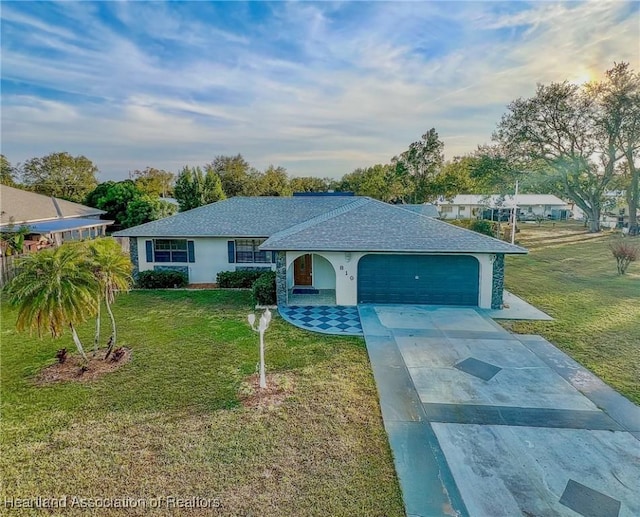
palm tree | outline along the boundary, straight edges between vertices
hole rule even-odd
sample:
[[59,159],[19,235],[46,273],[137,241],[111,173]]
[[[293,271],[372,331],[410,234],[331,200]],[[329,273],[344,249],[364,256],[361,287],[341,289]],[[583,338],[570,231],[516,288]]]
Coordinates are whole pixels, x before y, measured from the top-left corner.
[[81,342],[77,334],[75,326],[94,314],[96,310],[96,298],[97,282],[88,266],[86,256],[82,248],[75,244],[66,244],[57,248],[44,250],[28,255],[19,264],[19,272],[7,287],[8,301],[19,309],[16,326],[19,331],[36,329],[41,337],[43,332],[48,332],[55,338],[60,337],[65,327],[69,327],[78,351],[84,360],[88,360]]
[[123,251],[119,243],[114,238],[103,238],[88,242],[89,258],[91,269],[99,287],[97,291],[97,312],[96,331],[94,343],[94,354],[97,350],[100,328],[100,306],[103,298],[111,320],[112,330],[105,359],[108,358],[116,343],[117,336],[115,319],[111,307],[117,292],[128,291],[132,283],[132,265],[130,259]]

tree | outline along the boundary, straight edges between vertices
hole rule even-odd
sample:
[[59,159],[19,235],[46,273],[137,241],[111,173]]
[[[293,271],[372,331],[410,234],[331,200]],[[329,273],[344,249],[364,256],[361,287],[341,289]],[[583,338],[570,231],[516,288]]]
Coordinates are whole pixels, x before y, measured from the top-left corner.
[[396,167],[396,173],[400,178],[408,176],[413,184],[413,201],[417,203],[435,200],[435,196],[429,184],[441,169],[444,163],[444,143],[440,140],[437,131],[432,128],[417,141],[410,144],[409,148],[398,157],[394,157],[393,162]]
[[98,287],[97,282],[88,264],[87,257],[79,243],[68,243],[56,248],[43,250],[29,255],[20,261],[18,273],[7,287],[7,296],[10,303],[18,308],[16,327],[20,331],[37,329],[39,337],[43,332],[48,332],[55,338],[60,337],[67,326],[70,330],[78,351],[84,360],[88,360],[82,344],[76,332],[76,325],[84,321],[96,312],[96,294]]
[[141,192],[148,195],[153,198],[160,197],[169,197],[173,195],[173,187],[175,180],[175,175],[170,172],[150,167],[148,167],[142,171],[136,170],[130,173],[130,177]]
[[23,253],[25,236],[32,232],[29,227],[23,225],[16,229],[16,228],[12,218],[10,223],[4,227],[2,232],[0,232],[0,242],[3,242],[2,251],[5,256],[14,255],[19,255]]
[[24,184],[31,190],[35,192],[76,202],[82,202],[88,193],[96,187],[98,183],[96,177],[98,169],[89,159],[83,156],[72,157],[67,151],[60,153],[53,153],[40,158],[33,158],[22,164],[21,171]]
[[112,330],[107,351],[104,359],[107,359],[116,345],[117,337],[116,323],[111,306],[117,293],[129,290],[132,284],[132,266],[129,256],[122,249],[119,243],[114,238],[102,238],[87,242],[91,270],[98,285],[96,307],[97,305],[96,330],[94,344],[94,354],[98,349],[100,334],[100,307],[103,300],[111,321]]
[[493,138],[502,145],[506,154],[536,164],[542,164],[548,185],[561,196],[565,196],[574,201],[588,216],[591,232],[598,232],[604,194],[613,178],[617,162],[621,156],[612,143],[611,137],[594,129],[595,111],[594,98],[583,93],[578,86],[566,82],[538,86],[536,95],[529,99],[519,99],[508,105],[509,112],[503,116]]
[[625,164],[619,168],[622,174],[622,184],[624,188],[629,209],[629,235],[635,235],[639,233],[637,217],[637,212],[640,201],[640,167],[638,163],[640,156],[640,74],[632,71],[628,63],[623,62],[614,65],[614,67],[606,72],[604,80],[587,85],[587,93],[596,101],[596,108],[595,127],[597,132],[624,157]]
[[258,177],[258,187],[259,195],[264,196],[291,196],[292,192],[287,174],[285,169],[281,167],[275,167],[271,165]]
[[367,168],[361,168],[355,169],[352,173],[344,175],[339,184],[338,190],[354,192],[356,195],[367,196],[387,202],[395,201],[402,198],[402,186],[393,166],[386,164],[377,164]]
[[228,156],[220,155],[215,157],[212,163],[207,165],[206,169],[212,169],[219,177],[221,181],[223,191],[227,197],[259,195],[258,181],[260,177],[260,173],[256,170],[243,158],[241,154],[234,156]]
[[445,163],[441,170],[433,179],[429,185],[429,189],[430,196],[436,196],[451,199],[459,194],[465,194],[478,193],[477,184],[472,177],[473,171],[477,161],[475,158],[468,156],[454,158],[452,161]]
[[15,178],[16,172],[14,168],[9,161],[5,156],[0,154],[0,184],[9,186],[14,187],[16,186]]
[[108,181],[100,184],[92,191],[87,196],[84,202],[88,205],[106,211],[106,218],[114,220],[116,224],[128,227],[126,224],[128,207],[142,196],[142,193],[133,181],[129,180],[119,181],[121,182]]
[[309,177],[295,177],[290,180],[289,185],[292,192],[327,192],[329,189],[329,184],[331,180],[327,178]]
[[158,198],[153,198],[147,195],[140,195],[127,205],[126,212],[122,223],[124,228],[128,228],[166,217],[173,215],[177,212],[178,208],[175,204],[169,202]]
[[185,166],[179,174],[176,181],[174,189],[175,195],[180,207],[180,211],[184,211],[221,200],[226,197],[218,174],[209,166],[205,175],[199,167],[192,167]]

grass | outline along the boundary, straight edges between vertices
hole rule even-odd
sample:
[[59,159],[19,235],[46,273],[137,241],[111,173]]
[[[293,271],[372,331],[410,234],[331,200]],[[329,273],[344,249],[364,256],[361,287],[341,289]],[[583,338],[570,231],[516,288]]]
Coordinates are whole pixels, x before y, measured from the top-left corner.
[[640,262],[632,263],[626,275],[617,275],[616,262],[608,247],[611,241],[620,237],[611,233],[595,234],[585,233],[584,228],[576,223],[546,223],[540,226],[523,224],[518,236],[519,242],[531,251],[527,257],[509,257],[506,272],[506,288],[554,317],[555,322],[521,322],[507,325],[512,330],[519,333],[541,334],[635,403],[640,403]]
[[[289,376],[296,390],[281,406],[268,409],[246,409],[239,404],[237,391],[246,377],[255,372],[258,356],[257,337],[245,322],[251,306],[248,293],[216,291],[137,291],[120,296],[115,307],[121,343],[133,349],[133,360],[116,371],[87,385],[71,382],[41,387],[32,384],[37,371],[52,362],[57,348],[73,348],[68,335],[57,341],[15,334],[15,313],[4,304],[2,308],[0,469],[3,473],[0,498],[58,497],[147,498],[164,496],[218,498],[222,505],[218,515],[360,515],[401,516],[404,511],[363,340],[319,335],[296,329],[275,316],[266,338],[268,370]],[[210,515],[211,509],[171,509],[174,515]],[[89,322],[80,328],[83,340],[91,342],[92,326]],[[64,515],[83,515],[87,509],[68,508]],[[149,509],[129,509],[131,515],[145,515]],[[119,511],[102,509],[99,513],[109,515]]]

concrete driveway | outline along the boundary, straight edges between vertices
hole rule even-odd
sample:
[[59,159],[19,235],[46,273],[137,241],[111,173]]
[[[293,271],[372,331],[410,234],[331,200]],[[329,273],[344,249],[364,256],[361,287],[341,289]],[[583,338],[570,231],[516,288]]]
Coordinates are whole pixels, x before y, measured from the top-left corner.
[[471,308],[362,305],[360,317],[380,399],[384,422],[393,451],[408,516],[465,515],[484,517],[515,516],[640,516],[640,409],[539,336],[517,336],[509,333],[484,314]]

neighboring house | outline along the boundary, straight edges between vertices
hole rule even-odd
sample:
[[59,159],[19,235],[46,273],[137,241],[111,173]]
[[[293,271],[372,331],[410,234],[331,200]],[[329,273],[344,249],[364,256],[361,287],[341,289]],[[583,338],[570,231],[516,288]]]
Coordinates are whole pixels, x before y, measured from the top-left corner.
[[[511,210],[514,205],[514,196],[487,195],[457,195],[451,200],[442,199],[438,203],[441,219],[461,219],[482,218],[485,211],[490,210]],[[515,200],[517,205],[520,218],[534,220],[538,218],[561,220],[568,219],[571,214],[569,205],[554,195],[542,194],[519,194]]]
[[216,283],[217,272],[250,268],[272,269],[276,271],[278,304],[295,306],[298,293],[319,294],[337,305],[355,305],[361,303],[405,303],[467,305],[486,308],[502,306],[505,254],[525,254],[526,249],[424,216],[400,205],[391,205],[365,197],[318,196],[298,197],[235,197],[114,233],[118,237],[128,237],[132,259],[136,271],[174,269],[188,273],[190,283]]
[[26,226],[29,230],[25,240],[25,252],[34,251],[43,247],[62,244],[67,241],[87,239],[105,235],[106,227],[114,222],[100,219],[99,216],[107,212],[80,204],[7,186],[0,185],[0,232],[14,231]]

